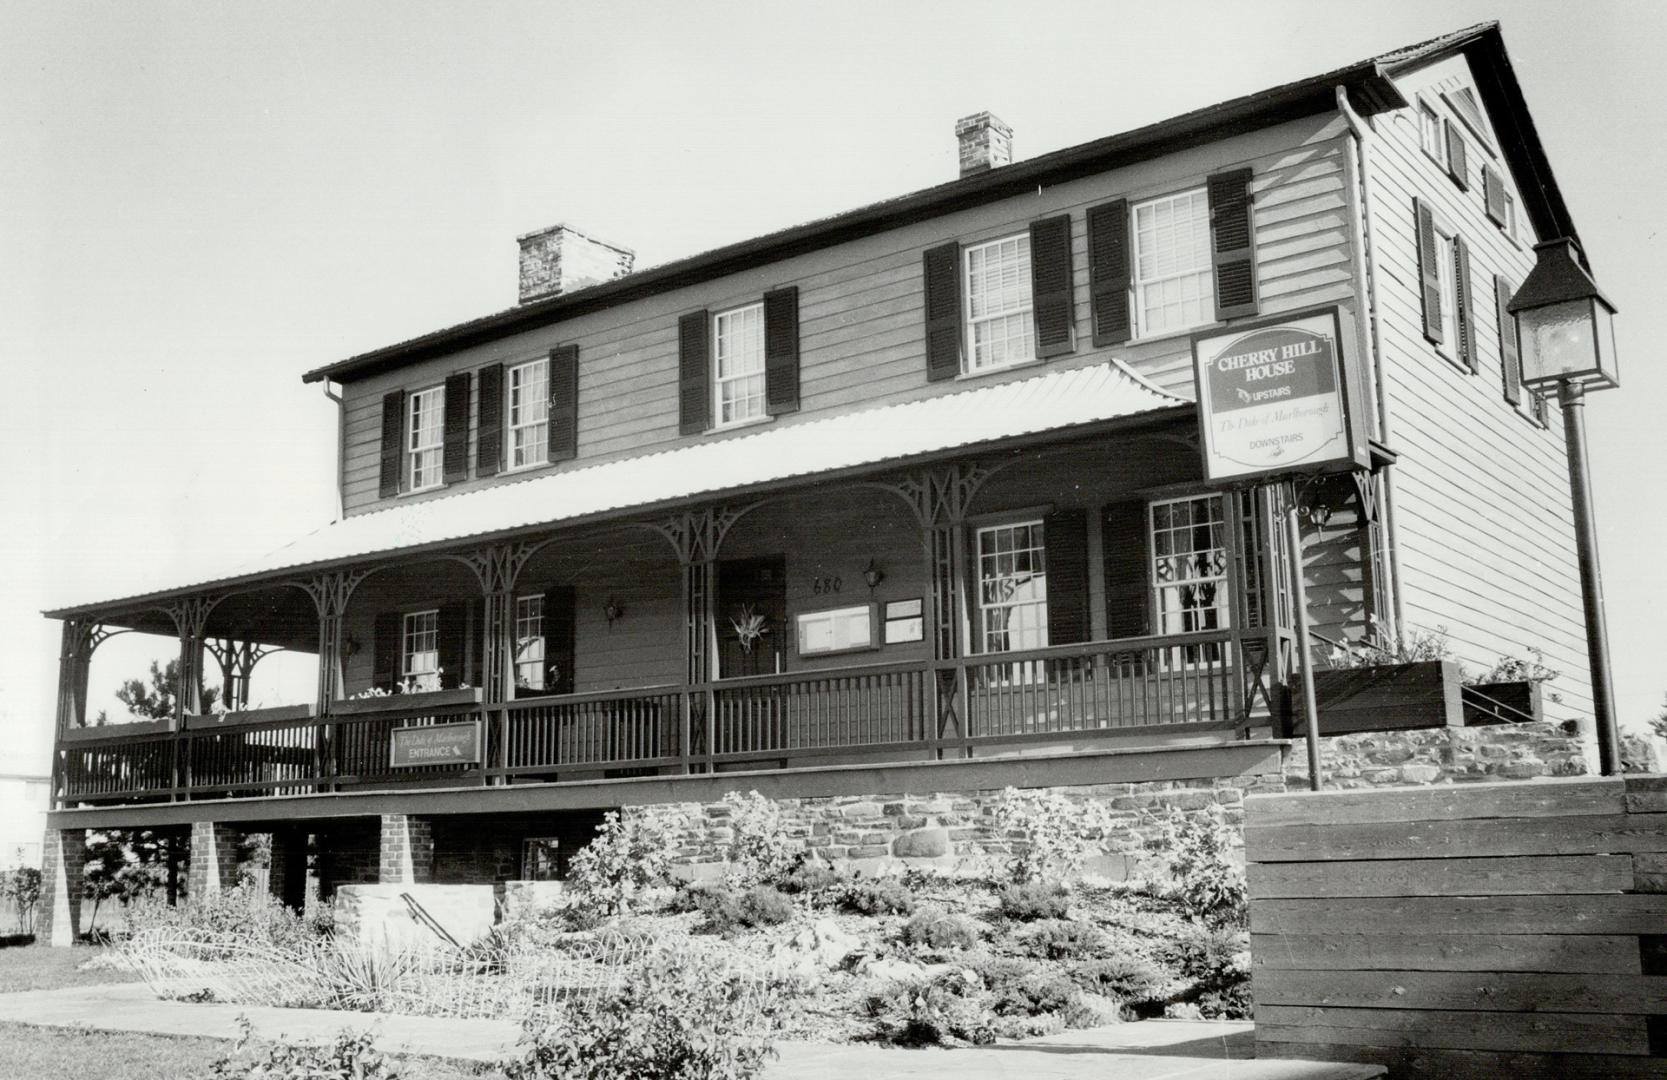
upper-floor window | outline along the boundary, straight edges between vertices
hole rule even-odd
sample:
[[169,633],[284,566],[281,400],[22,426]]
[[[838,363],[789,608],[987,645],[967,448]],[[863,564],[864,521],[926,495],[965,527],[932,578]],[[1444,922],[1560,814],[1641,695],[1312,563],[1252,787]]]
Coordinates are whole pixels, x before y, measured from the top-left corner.
[[545,677],[544,598],[541,594],[517,597],[515,613],[515,684],[518,689],[545,689]]
[[1425,153],[1445,168],[1447,164],[1447,146],[1441,118],[1433,107],[1427,102],[1420,101],[1418,110],[1419,120],[1420,144]]
[[407,491],[417,491],[438,486],[443,482],[444,406],[444,386],[436,386],[410,394],[407,423]]
[[965,251],[965,267],[967,327],[966,371],[975,372],[1022,363],[1035,358],[1029,233],[1025,233],[967,247]]
[[713,356],[715,424],[720,427],[739,423],[766,415],[766,389],[763,304],[757,303],[717,314],[713,321],[714,348]]
[[1137,203],[1133,209],[1137,335],[1146,337],[1188,329],[1213,321],[1215,308],[1208,198],[1204,188]]
[[437,609],[407,613],[403,619],[401,676],[407,692],[435,690],[440,688],[440,672],[438,647],[439,613]]
[[1435,256],[1440,296],[1440,342],[1438,347],[1450,357],[1456,356],[1458,347],[1457,318],[1459,303],[1457,292],[1457,251],[1454,233],[1445,230],[1439,220],[1434,227]]
[[1216,494],[1156,501],[1150,506],[1154,589],[1159,633],[1167,635],[1200,632],[1226,628],[1229,624],[1227,573],[1228,563],[1226,525],[1222,499]]
[[977,533],[980,641],[983,652],[992,653],[1039,648],[1048,645],[1046,566],[1043,522],[1035,520],[980,528]]
[[508,375],[508,419],[510,454],[510,469],[545,463],[548,455],[548,410],[549,406],[548,361],[541,359],[510,368]]

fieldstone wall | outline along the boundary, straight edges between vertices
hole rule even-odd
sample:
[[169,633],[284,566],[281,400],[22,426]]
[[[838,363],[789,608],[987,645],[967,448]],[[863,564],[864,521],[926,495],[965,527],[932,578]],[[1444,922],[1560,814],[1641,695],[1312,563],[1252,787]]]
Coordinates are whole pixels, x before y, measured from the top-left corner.
[[[1589,759],[1590,740],[1581,721],[1569,720],[1456,728],[1437,728],[1363,733],[1322,738],[1322,763],[1327,787],[1360,788],[1524,779],[1553,776],[1577,776],[1596,772]],[[1306,752],[1300,740],[1293,743],[1285,761],[1285,779],[1292,789],[1306,786],[1308,779]]]

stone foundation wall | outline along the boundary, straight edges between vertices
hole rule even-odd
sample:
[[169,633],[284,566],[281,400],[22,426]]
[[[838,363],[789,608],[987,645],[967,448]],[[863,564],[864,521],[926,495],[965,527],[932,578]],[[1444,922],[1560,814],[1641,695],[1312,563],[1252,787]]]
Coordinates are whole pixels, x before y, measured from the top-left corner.
[[[1589,759],[1590,740],[1582,722],[1569,720],[1457,728],[1437,728],[1354,734],[1322,738],[1322,765],[1327,788],[1360,788],[1508,780],[1555,776],[1578,776],[1595,772]],[[1306,751],[1300,739],[1293,743],[1285,761],[1285,782],[1294,789],[1307,786],[1308,778]]]

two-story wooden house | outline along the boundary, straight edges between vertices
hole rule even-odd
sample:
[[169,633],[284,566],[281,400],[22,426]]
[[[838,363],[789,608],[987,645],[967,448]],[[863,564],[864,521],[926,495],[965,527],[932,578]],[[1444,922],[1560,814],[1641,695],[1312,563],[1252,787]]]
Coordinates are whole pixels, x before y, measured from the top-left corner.
[[[1330,641],[1440,627],[1475,665],[1537,646],[1562,673],[1554,716],[1590,708],[1563,434],[1520,384],[1506,302],[1531,267],[1536,239],[1575,235],[1496,27],[1490,24],[1081,146],[1013,162],[1010,130],[986,113],[960,122],[962,176],[933,188],[635,273],[630,252],[563,225],[521,238],[521,302],[509,309],[305,373],[339,393],[342,517],[237,574],[63,610],[63,674],[49,848],[60,890],[90,826],[191,827],[205,875],[229,829],[275,832],[274,886],[294,890],[300,836],[313,835],[324,878],[402,873],[465,881],[541,874],[551,837],[569,849],[606,807],[710,799],[732,786],[800,794],[962,790],[1238,773],[1274,763],[1295,653],[1291,575],[1305,575],[1323,662]],[[1203,484],[1192,383],[1195,336],[1313,314],[1331,314],[1372,442],[1371,466],[1306,488],[1303,551],[1291,552],[1276,525],[1290,490],[1277,484],[1223,490]],[[263,645],[317,653],[317,696],[292,708],[83,730],[88,656],[112,627],[178,634],[188,699],[208,649],[242,679]],[[511,837],[512,866],[482,855],[485,834]]]

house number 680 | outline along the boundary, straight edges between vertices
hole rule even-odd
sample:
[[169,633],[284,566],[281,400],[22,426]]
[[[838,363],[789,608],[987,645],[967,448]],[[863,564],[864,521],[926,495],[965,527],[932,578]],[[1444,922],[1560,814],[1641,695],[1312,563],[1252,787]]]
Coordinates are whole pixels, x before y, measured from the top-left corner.
[[842,578],[836,577],[816,577],[812,578],[813,594],[818,595],[840,592],[842,588]]

